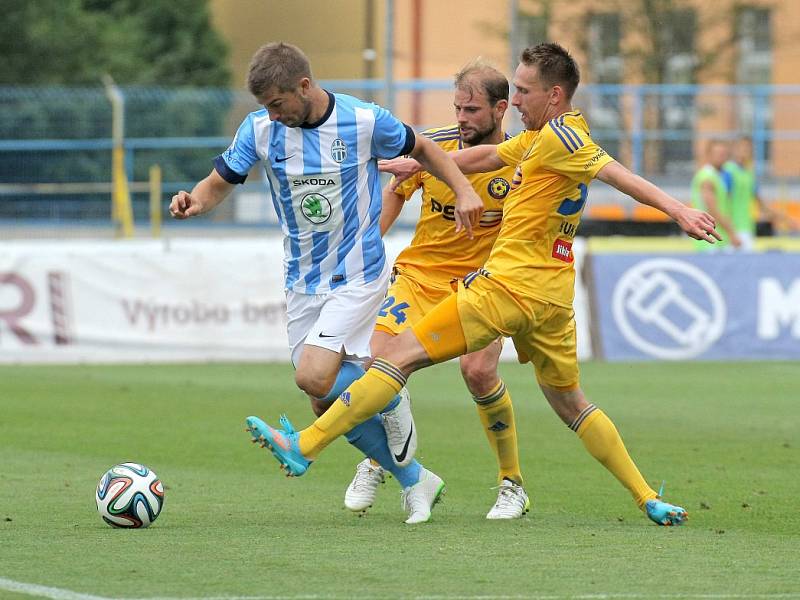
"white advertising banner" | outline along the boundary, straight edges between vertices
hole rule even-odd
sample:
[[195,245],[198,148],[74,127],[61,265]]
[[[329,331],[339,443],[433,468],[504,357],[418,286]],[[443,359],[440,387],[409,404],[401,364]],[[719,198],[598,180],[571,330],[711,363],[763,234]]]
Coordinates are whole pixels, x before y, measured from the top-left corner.
[[171,240],[168,245],[159,241],[109,241],[43,242],[4,244],[0,256],[0,362],[148,362],[190,360],[277,360],[286,358],[285,308],[280,238],[255,240]]
[[[114,241],[78,240],[3,242],[0,246],[0,363],[149,362],[233,360],[252,361],[288,361],[281,238],[275,235],[244,239],[185,239]],[[387,237],[387,252],[392,260],[408,241],[407,235]],[[584,296],[582,288],[575,299],[580,331],[588,330],[583,314]],[[587,357],[588,335],[580,335],[580,356]],[[510,343],[505,350],[506,358],[515,358]]]

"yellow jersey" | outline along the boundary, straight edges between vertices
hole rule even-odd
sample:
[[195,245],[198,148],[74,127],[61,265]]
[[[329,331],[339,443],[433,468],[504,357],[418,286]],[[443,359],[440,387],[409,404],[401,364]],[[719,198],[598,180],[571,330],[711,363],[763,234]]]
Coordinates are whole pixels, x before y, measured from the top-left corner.
[[[514,172],[514,167],[505,167],[495,172],[466,175],[484,204],[484,212],[478,226],[473,229],[474,239],[470,240],[463,231],[457,234],[455,230],[455,194],[446,184],[427,172],[420,172],[399,185],[396,192],[408,200],[417,189],[422,188],[422,201],[419,219],[410,245],[399,254],[395,262],[397,268],[411,277],[444,287],[453,279],[460,278],[482,266],[486,260],[499,231],[503,212],[503,203],[511,188],[511,178]],[[448,153],[462,148],[458,125],[428,130],[422,133]]]
[[497,146],[498,156],[508,165],[517,166],[513,179],[515,185],[505,202],[501,229],[485,266],[490,278],[502,285],[515,295],[540,299],[562,307],[572,307],[575,274],[572,245],[587,198],[588,186],[600,169],[614,159],[592,141],[587,123],[579,111],[571,111],[551,120],[540,130],[526,132]]

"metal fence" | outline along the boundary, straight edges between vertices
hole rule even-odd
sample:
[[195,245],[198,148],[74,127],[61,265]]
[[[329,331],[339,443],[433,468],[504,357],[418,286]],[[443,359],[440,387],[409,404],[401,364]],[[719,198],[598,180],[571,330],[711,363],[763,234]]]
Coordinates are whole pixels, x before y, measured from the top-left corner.
[[[745,134],[753,139],[756,170],[769,199],[796,199],[800,168],[800,131],[795,116],[800,108],[800,86],[648,85],[588,85],[580,87],[573,104],[586,112],[595,140],[620,161],[686,199],[689,179],[700,158],[705,141],[713,138],[732,139]],[[0,87],[0,226],[7,235],[26,226],[56,225],[67,229],[94,225],[109,228],[111,213],[111,150],[112,108],[103,88],[29,87]],[[258,107],[248,93],[222,89],[183,89],[123,87],[125,127],[125,164],[133,195],[134,216],[139,224],[150,218],[147,179],[151,165],[161,166],[162,212],[175,190],[188,188],[210,171],[212,158],[226,147],[243,116]],[[349,93],[383,104],[419,129],[452,123],[452,81],[396,81],[388,91],[383,80],[340,80],[321,82],[329,90]],[[229,225],[269,226],[274,224],[259,173],[254,173],[228,206],[216,212],[206,222]],[[603,204],[625,203],[620,197],[599,186],[592,202]],[[506,124],[511,133],[521,129],[511,108]]]

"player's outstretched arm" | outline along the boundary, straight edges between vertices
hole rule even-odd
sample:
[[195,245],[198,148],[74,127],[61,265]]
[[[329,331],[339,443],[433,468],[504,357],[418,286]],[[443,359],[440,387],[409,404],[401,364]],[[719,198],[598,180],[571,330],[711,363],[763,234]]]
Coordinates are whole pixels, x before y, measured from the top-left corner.
[[470,183],[462,173],[451,157],[432,141],[424,136],[416,134],[415,146],[410,156],[418,161],[424,169],[447,184],[456,195],[455,212],[456,232],[465,230],[469,238],[473,239],[472,228],[478,224],[484,208],[482,200],[478,196]]
[[[497,153],[495,145],[485,144],[463,149],[449,154],[463,174],[490,172],[502,168],[506,165]],[[395,178],[390,189],[395,190],[398,185],[423,169],[422,165],[415,159],[402,157],[389,160],[378,161],[379,171],[391,173]]]
[[181,191],[174,195],[171,201],[169,211],[172,217],[176,219],[184,219],[208,212],[222,202],[230,193],[234,185],[224,180],[215,169],[208,176],[196,184],[191,192]]
[[451,155],[461,171],[466,174],[491,172],[502,168],[507,165],[500,157],[497,152],[497,146],[493,144],[484,144],[482,145],[474,146],[453,152]]
[[651,206],[663,212],[676,221],[681,228],[691,237],[711,243],[722,238],[715,228],[715,220],[711,215],[687,206],[645,179],[633,173],[616,161],[612,161],[600,169],[595,177],[612,186],[643,204]]

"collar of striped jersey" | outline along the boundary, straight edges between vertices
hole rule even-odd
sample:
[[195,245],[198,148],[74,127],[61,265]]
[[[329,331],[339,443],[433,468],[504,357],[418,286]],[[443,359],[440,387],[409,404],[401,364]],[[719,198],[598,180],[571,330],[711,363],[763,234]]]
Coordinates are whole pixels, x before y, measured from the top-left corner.
[[321,118],[317,121],[313,123],[307,123],[305,122],[300,125],[301,128],[311,129],[316,128],[322,125],[330,116],[334,108],[335,104],[335,98],[333,94],[327,90],[324,90],[328,96],[328,106],[325,112]]

